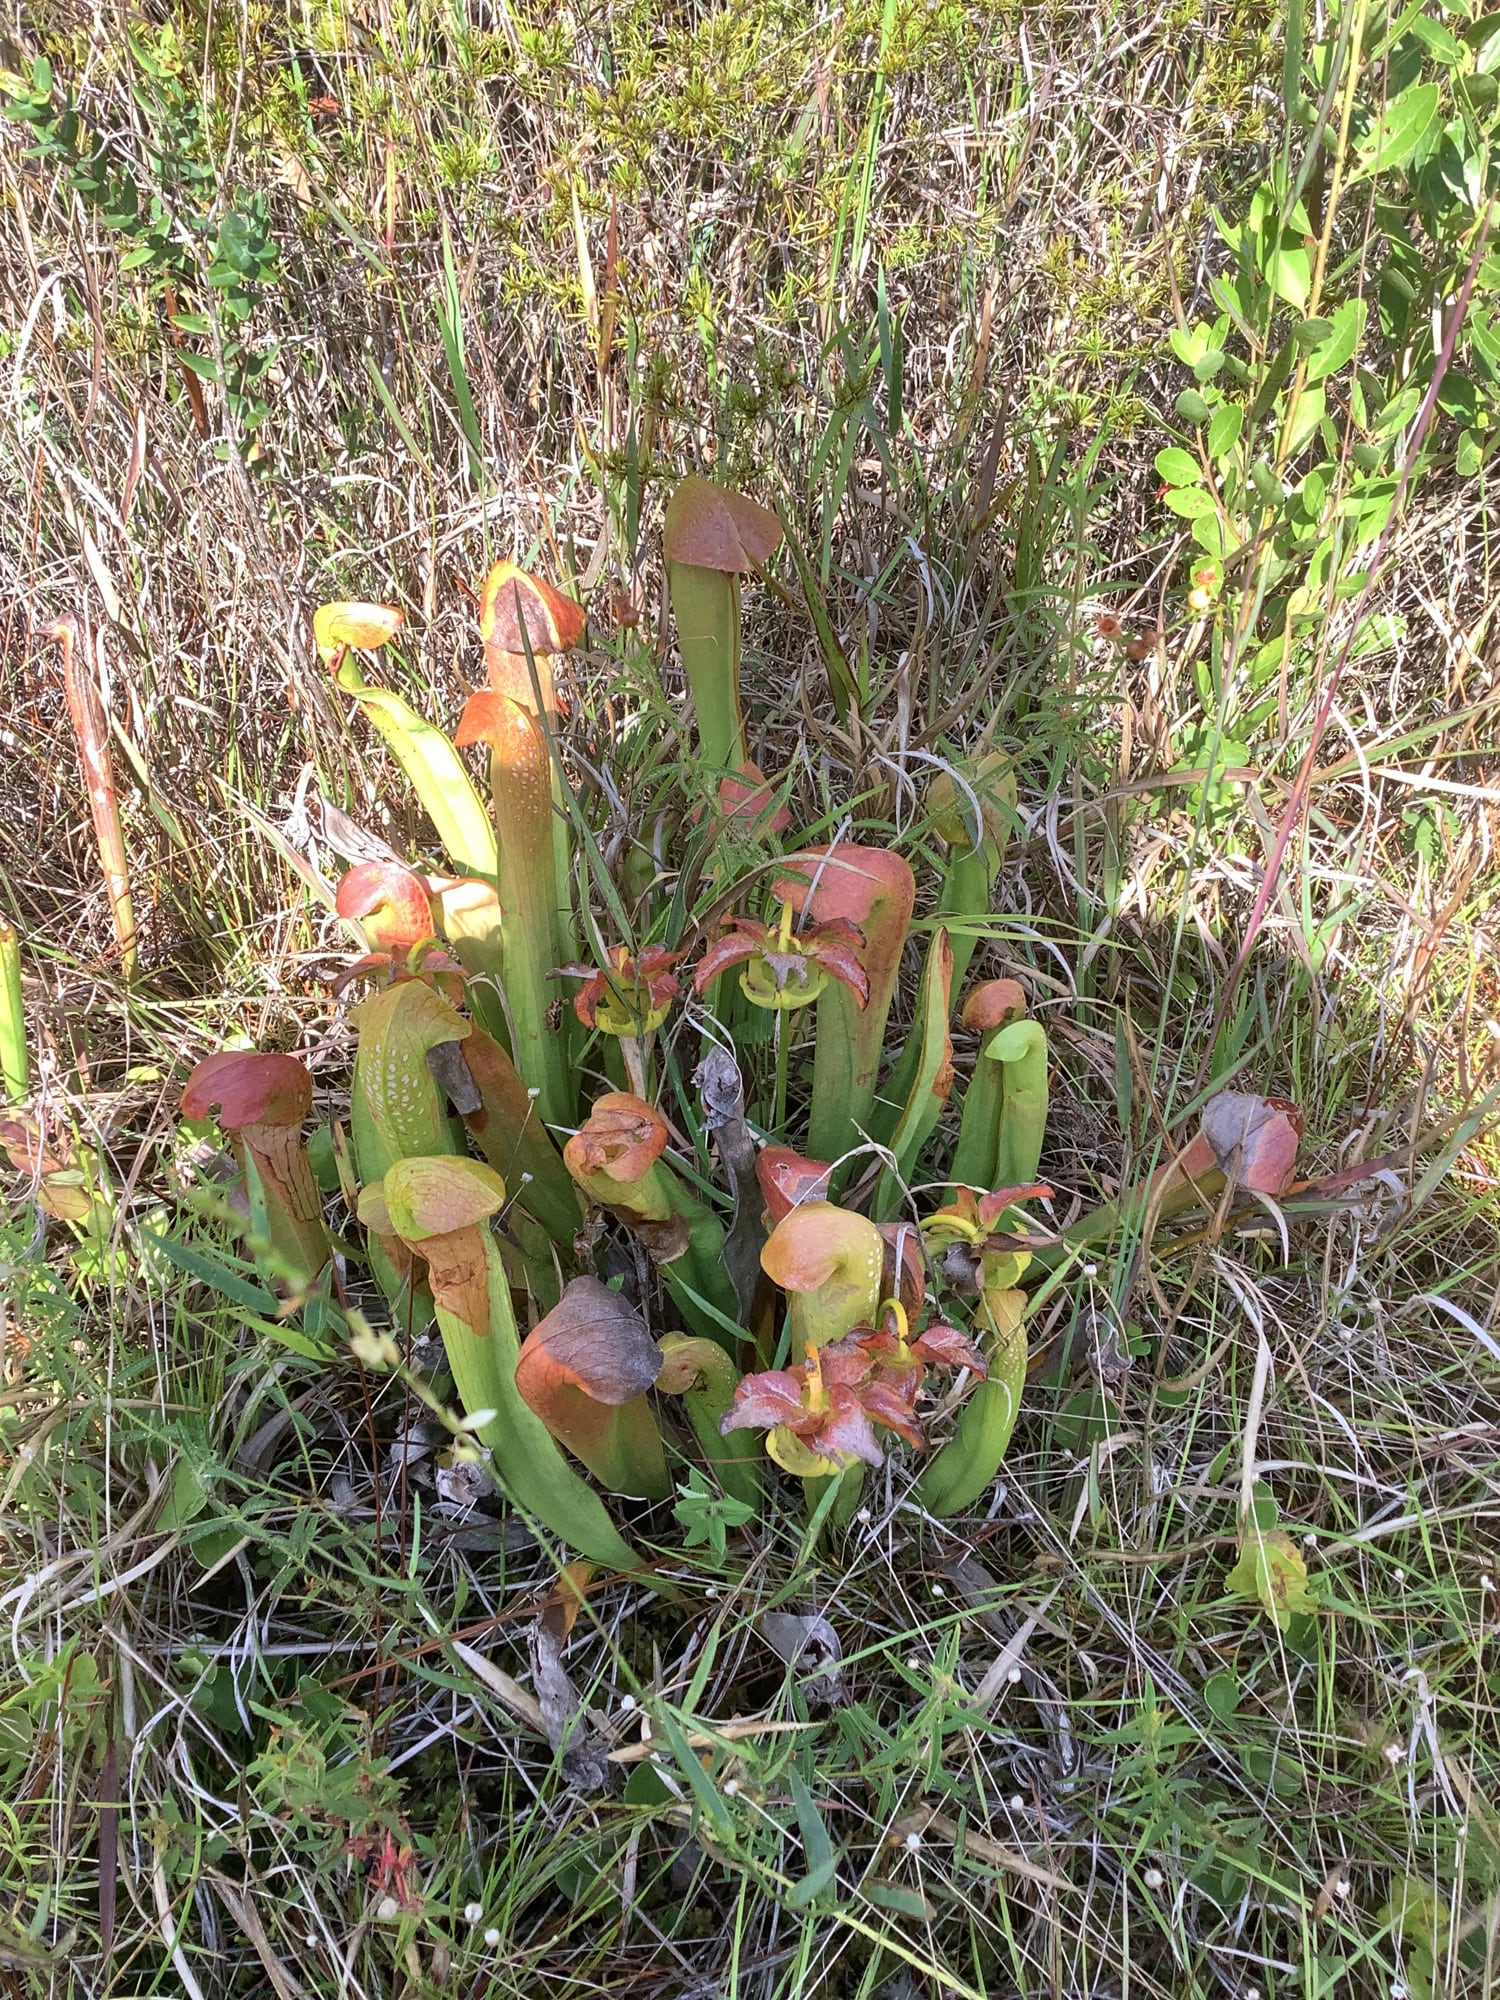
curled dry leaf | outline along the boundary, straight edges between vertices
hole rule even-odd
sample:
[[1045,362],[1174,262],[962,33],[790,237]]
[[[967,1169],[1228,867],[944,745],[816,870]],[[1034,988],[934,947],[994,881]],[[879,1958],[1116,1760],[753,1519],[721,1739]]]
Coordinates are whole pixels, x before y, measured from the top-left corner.
[[1015,979],[1002,978],[983,982],[966,996],[961,1011],[961,1019],[964,1027],[972,1032],[985,1034],[1002,1027],[1024,1015],[1027,1009],[1027,998],[1024,988]]
[[491,568],[482,590],[478,622],[486,645],[510,654],[524,654],[528,647],[534,654],[567,652],[581,639],[586,624],[583,607],[544,580],[505,560]]
[[780,521],[772,511],[747,497],[694,474],[680,481],[669,503],[663,529],[663,551],[668,562],[732,573],[744,573],[767,562],[784,537]]
[[505,1206],[506,1192],[502,1177],[485,1163],[458,1156],[432,1156],[399,1159],[388,1170],[382,1183],[385,1208],[393,1230],[409,1243],[423,1243],[428,1239],[474,1228]]
[[293,1055],[252,1051],[226,1051],[204,1058],[191,1073],[182,1093],[182,1115],[195,1122],[209,1118],[217,1108],[218,1123],[229,1133],[258,1125],[299,1126],[312,1111],[312,1078],[305,1065]]
[[800,1671],[802,1692],[808,1700],[827,1704],[837,1702],[843,1695],[842,1650],[839,1634],[827,1618],[817,1613],[772,1612],[764,1613],[758,1621],[760,1633],[785,1664]]
[[575,1790],[589,1797],[607,1794],[609,1787],[609,1767],[606,1744],[593,1730],[578,1695],[562,1663],[563,1640],[549,1620],[538,1617],[528,1633],[533,1682],[541,1724],[550,1746],[558,1756],[564,1781]]
[[1282,1194],[1293,1178],[1303,1122],[1299,1108],[1288,1100],[1225,1089],[1208,1100],[1202,1113],[1201,1132],[1211,1148],[1219,1169],[1245,1189],[1274,1198]]
[[0,1119],[0,1164],[18,1172],[38,1177],[63,1171],[65,1162],[53,1153],[41,1130],[33,1119],[24,1114]]
[[348,870],[339,880],[335,906],[339,917],[360,922],[371,945],[378,950],[402,952],[436,936],[428,888],[417,874],[395,862],[371,859]]
[[643,1179],[666,1149],[669,1133],[667,1125],[651,1105],[629,1092],[608,1092],[596,1101],[586,1122],[566,1144],[563,1155],[570,1170],[586,1187],[591,1179],[602,1178],[622,1188]]
[[724,1256],[743,1322],[748,1323],[760,1274],[759,1255],[764,1236],[756,1178],[759,1156],[745,1116],[743,1080],[730,1052],[715,1045],[708,1050],[692,1078],[701,1095],[705,1129],[712,1135],[734,1199],[734,1217],[725,1238]]
[[0,1165],[30,1176],[41,1212],[61,1220],[80,1221],[87,1219],[94,1210],[94,1196],[82,1169],[69,1166],[52,1152],[38,1125],[28,1115],[0,1118]]
[[663,1364],[662,1350],[650,1335],[640,1314],[619,1294],[591,1276],[580,1276],[568,1282],[557,1305],[538,1323],[522,1345],[516,1380],[523,1398],[546,1420],[546,1405],[560,1384],[567,1384],[599,1403],[619,1406],[644,1393],[656,1383]]
[[827,1202],[833,1170],[832,1163],[807,1159],[785,1146],[767,1146],[762,1149],[756,1160],[756,1174],[764,1204],[765,1218],[769,1224],[777,1224],[795,1208],[807,1202]]
[[314,637],[320,654],[326,661],[346,649],[377,650],[389,642],[403,624],[403,614],[395,608],[372,603],[349,601],[320,605],[314,615]]
[[651,1499],[662,1499],[672,1490],[659,1434],[646,1394],[660,1375],[664,1355],[628,1302],[591,1276],[572,1279],[556,1306],[537,1325],[522,1346],[514,1380],[520,1396],[556,1439],[581,1460],[610,1490]]

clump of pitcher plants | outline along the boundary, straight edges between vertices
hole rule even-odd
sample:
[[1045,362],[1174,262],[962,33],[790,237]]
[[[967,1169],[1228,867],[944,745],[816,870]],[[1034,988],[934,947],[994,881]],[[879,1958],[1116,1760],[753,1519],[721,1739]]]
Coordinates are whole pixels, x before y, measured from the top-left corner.
[[[183,1096],[188,1117],[216,1115],[244,1183],[252,1250],[291,1313],[312,1293],[368,1313],[379,1293],[397,1356],[410,1333],[434,1324],[445,1348],[455,1415],[518,1512],[591,1563],[625,1569],[641,1561],[629,1524],[695,1464],[745,1508],[766,1508],[789,1476],[835,1522],[849,1519],[862,1481],[898,1456],[910,1498],[937,1517],[981,1504],[1006,1453],[1027,1382],[1029,1279],[1056,1276],[1086,1245],[1243,1190],[1274,1202],[1292,1178],[1299,1125],[1291,1106],[1225,1091],[1207,1103],[1198,1130],[1150,1181],[1058,1234],[1038,1175],[1048,1114],[1048,1035],[1014,979],[967,977],[985,946],[1016,793],[1008,760],[993,751],[933,781],[913,856],[938,867],[920,880],[906,851],[850,840],[797,841],[777,782],[754,764],[740,693],[741,590],[776,555],[781,522],[757,502],[696,477],[680,486],[666,514],[666,579],[714,822],[686,803],[679,819],[717,893],[712,923],[695,929],[667,867],[624,897],[606,883],[567,785],[556,672],[585,634],[584,608],[544,579],[500,563],[480,596],[484,678],[450,736],[367,676],[363,661],[396,643],[401,615],[377,604],[324,605],[314,635],[335,686],[408,774],[441,846],[407,868],[386,860],[350,868],[336,890],[352,953],[331,977],[357,1036],[342,1173],[350,1213],[328,1225],[303,1141],[314,1081],[293,1054],[221,1053],[197,1065]],[[918,906],[929,914],[912,1021],[892,1031]],[[717,828],[759,864],[718,874],[702,843]],[[462,753],[481,753],[486,794]]]

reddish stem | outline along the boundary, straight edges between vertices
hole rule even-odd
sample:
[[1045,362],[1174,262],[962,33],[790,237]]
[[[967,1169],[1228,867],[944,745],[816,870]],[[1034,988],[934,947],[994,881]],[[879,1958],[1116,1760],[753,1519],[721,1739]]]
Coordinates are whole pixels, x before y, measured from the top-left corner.
[[108,737],[108,724],[100,695],[79,643],[79,630],[76,618],[66,614],[40,630],[40,638],[57,640],[62,649],[65,692],[71,723],[78,744],[124,977],[133,977],[136,960],[136,932],[128,876],[126,851]]

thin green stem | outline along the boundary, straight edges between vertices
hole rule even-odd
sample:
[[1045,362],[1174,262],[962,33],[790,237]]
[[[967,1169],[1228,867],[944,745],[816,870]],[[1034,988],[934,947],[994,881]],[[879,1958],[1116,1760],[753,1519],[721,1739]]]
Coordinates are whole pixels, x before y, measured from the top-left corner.
[[773,1138],[779,1142],[785,1139],[790,1039],[786,1011],[781,1009],[775,1017],[775,1071],[773,1113],[771,1128]]
[[9,923],[0,918],[0,1074],[7,1101],[14,1101],[24,1097],[29,1090],[29,1064],[22,993],[19,942],[16,933]]

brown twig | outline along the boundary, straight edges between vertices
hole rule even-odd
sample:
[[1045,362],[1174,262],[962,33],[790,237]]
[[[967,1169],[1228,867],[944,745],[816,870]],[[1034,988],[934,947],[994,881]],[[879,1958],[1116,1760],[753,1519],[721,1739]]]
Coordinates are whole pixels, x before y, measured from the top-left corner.
[[66,701],[83,768],[99,854],[120,953],[121,971],[127,980],[133,976],[136,963],[136,930],[129,884],[125,843],[109,745],[108,725],[99,691],[80,647],[78,621],[69,613],[40,628],[38,637],[58,641],[62,650]]

